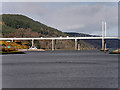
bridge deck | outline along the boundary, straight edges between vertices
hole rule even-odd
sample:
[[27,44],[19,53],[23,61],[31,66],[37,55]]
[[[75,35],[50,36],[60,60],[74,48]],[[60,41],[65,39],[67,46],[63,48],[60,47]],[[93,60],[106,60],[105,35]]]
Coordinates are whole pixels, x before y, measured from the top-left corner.
[[[0,38],[0,40],[61,40],[74,39],[102,39],[103,37],[41,37],[39,38]],[[120,37],[104,37],[105,40],[106,39],[120,39]]]

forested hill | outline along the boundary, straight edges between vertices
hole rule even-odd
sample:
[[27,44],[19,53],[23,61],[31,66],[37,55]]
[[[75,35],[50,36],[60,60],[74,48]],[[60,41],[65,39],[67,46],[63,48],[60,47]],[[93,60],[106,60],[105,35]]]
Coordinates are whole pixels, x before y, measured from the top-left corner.
[[[38,37],[47,36],[45,37],[50,36],[54,37],[57,36],[66,36],[64,33],[56,29],[43,24],[37,21],[35,21],[27,17],[22,15],[10,14],[3,14],[2,17],[2,22],[3,26],[2,29],[3,27],[2,32],[4,37],[8,37],[7,36],[6,34],[10,34],[9,37],[14,37],[12,36],[17,37],[34,37],[35,35],[35,33]],[[26,34],[21,32],[24,32],[22,31],[27,32],[27,31],[30,32],[32,34],[34,35],[32,36],[27,36],[23,34]],[[21,35],[17,35],[15,34],[13,35],[11,34],[16,32],[16,30],[20,32],[22,34],[24,35]]]
[[[43,24],[37,21],[35,21],[28,17],[22,15],[12,14],[3,14],[2,17],[2,22],[0,22],[1,25],[2,23],[2,36],[6,38],[11,38],[9,37],[16,38],[14,37],[18,38],[22,37],[26,38],[30,38],[35,37],[33,38],[44,37],[55,37],[66,36],[68,35],[63,32],[60,32],[62,31],[56,29]],[[54,48],[61,49],[74,49],[74,41],[70,40],[57,40],[56,43],[56,47]],[[51,49],[51,41],[49,40],[44,40],[38,41],[39,40],[35,41],[35,46],[37,46],[37,48]],[[94,48],[94,46],[86,42],[82,41],[81,42],[81,48]],[[21,42],[25,42],[29,45],[31,45],[31,41],[23,41]]]
[[69,36],[74,37],[101,37],[97,35],[93,35],[81,33],[71,32],[63,32]]

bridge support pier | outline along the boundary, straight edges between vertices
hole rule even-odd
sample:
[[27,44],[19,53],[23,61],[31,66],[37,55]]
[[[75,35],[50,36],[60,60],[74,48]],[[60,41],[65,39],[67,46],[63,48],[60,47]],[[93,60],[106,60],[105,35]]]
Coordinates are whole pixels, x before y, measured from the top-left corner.
[[34,39],[32,39],[32,48],[34,45]]
[[52,51],[54,51],[54,39],[52,39]]
[[75,50],[77,50],[77,39],[75,39]]
[[106,39],[104,43],[105,47],[104,49],[106,50],[107,48],[106,49],[107,44],[106,46]]
[[80,49],[80,44],[78,44],[78,52]]
[[57,48],[57,44],[56,46],[57,40],[53,41],[55,42],[54,45],[54,50],[58,49]]
[[102,49],[100,50],[104,50],[104,38],[102,38]]

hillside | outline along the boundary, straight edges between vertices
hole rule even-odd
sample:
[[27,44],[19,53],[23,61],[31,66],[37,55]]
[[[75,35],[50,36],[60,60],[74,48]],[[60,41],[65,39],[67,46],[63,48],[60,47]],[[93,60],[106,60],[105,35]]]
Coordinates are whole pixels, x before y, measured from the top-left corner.
[[96,35],[91,35],[82,33],[70,32],[63,32],[69,36],[74,37],[100,37]]
[[[23,28],[24,30],[29,29],[33,30],[32,31],[32,32],[36,32],[40,34],[39,37],[44,36],[53,36],[51,37],[60,36],[65,36],[65,34],[58,30],[43,24],[37,21],[35,21],[25,16],[21,15],[3,14],[2,16],[3,24],[4,22],[3,27],[3,31],[2,32],[5,37],[6,37],[5,34],[7,34],[14,33],[16,30],[17,29]],[[22,37],[25,35],[21,36]]]
[[[28,17],[22,15],[10,14],[3,14],[2,17],[2,33],[3,37],[8,37],[6,38],[15,37],[17,38],[24,37],[28,38],[33,37],[35,38],[40,37],[58,37],[62,36],[64,37],[68,35],[64,33],[59,30],[56,29],[43,24],[37,21],[35,21]],[[56,48],[59,49],[74,49],[74,41],[70,40],[57,40],[56,43]],[[50,49],[51,49],[51,41],[49,40],[42,40],[40,41],[35,41],[35,46],[37,46],[37,48]],[[90,44],[86,42],[82,41],[81,42],[81,48],[93,48],[95,47]],[[31,41],[21,41],[27,43],[29,44],[27,45],[31,45]]]

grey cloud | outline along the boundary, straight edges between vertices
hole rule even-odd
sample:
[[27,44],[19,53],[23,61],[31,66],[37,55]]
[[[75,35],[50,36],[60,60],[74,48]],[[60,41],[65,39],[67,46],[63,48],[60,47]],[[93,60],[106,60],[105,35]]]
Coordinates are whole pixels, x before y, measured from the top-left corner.
[[[83,32],[90,33],[99,32],[100,35],[101,33],[101,23],[102,21],[106,21],[107,23],[107,28],[108,30],[112,28],[113,27],[117,27],[117,18],[118,20],[117,13],[117,7],[115,6],[109,6],[102,4],[104,5],[98,4],[90,6],[89,5],[73,6],[65,8],[64,9],[57,12],[51,15],[49,15],[48,20],[48,24],[58,28],[61,30],[66,31],[72,31]],[[77,26],[78,28],[74,27]],[[70,26],[69,27],[69,28],[66,27]]]
[[[18,13],[26,15],[33,18],[34,19],[41,22],[45,24],[53,27],[58,29],[62,31],[75,32],[80,32],[94,34],[101,34],[101,23],[102,21],[106,21],[107,23],[107,30],[111,32],[115,28],[114,32],[117,32],[117,29],[115,27],[119,27],[117,25],[118,16],[117,11],[117,4],[112,6],[113,5],[106,5],[110,3],[105,3],[99,4],[101,3],[95,4],[93,3],[92,5],[86,4],[75,5],[71,5],[71,2],[68,6],[60,7],[61,6],[62,6],[62,3],[59,4],[59,8],[58,8],[56,4],[57,10],[52,7],[53,6],[49,7],[46,6],[50,3],[45,4],[44,2],[44,5],[41,1],[41,3],[34,2],[28,3],[23,2],[25,3],[3,3],[3,13]],[[53,5],[55,4],[54,2]],[[69,4],[69,2],[67,3]]]
[[18,3],[14,2],[6,2],[2,4],[3,9],[2,7],[3,10],[2,11],[3,13],[18,14],[22,14],[27,16],[32,17],[32,18],[37,20],[38,17],[41,17],[45,15],[45,13],[46,15],[48,11],[47,10],[42,4],[43,3],[29,2],[16,2]]

